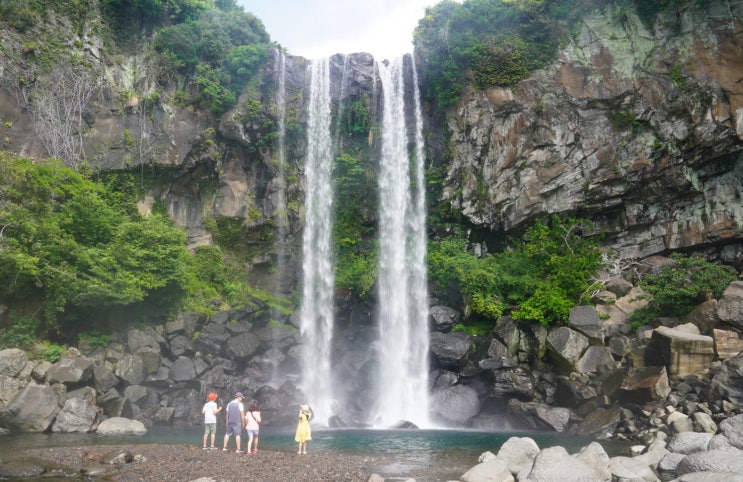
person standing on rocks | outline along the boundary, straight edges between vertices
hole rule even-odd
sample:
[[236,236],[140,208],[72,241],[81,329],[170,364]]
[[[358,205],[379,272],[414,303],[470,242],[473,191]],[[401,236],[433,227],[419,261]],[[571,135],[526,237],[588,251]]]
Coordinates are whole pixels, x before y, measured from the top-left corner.
[[298,424],[295,435],[295,440],[298,444],[298,454],[303,455],[307,453],[306,451],[307,441],[311,440],[311,429],[308,421],[312,418],[312,413],[307,404],[301,405],[298,420]]
[[246,424],[246,430],[248,434],[248,443],[246,449],[246,454],[256,454],[258,451],[258,446],[259,432],[261,420],[261,414],[257,404],[253,403],[245,414]]
[[[204,424],[203,447],[204,450],[211,449],[216,449],[215,442],[216,435],[217,415],[223,408],[217,406],[216,400],[218,395],[212,392],[208,394],[208,400],[205,404],[202,410],[202,414],[204,414]],[[211,435],[211,445],[207,446],[208,435]]]
[[241,392],[237,392],[234,399],[226,406],[226,431],[224,439],[223,451],[227,451],[228,442],[231,435],[235,435],[236,445],[236,453],[240,453],[241,441],[241,435],[242,429],[245,425],[245,414],[243,402],[244,397]]

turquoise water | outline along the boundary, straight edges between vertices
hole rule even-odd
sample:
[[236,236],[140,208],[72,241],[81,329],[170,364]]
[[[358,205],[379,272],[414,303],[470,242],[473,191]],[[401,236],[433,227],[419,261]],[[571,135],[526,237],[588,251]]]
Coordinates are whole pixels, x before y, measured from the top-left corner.
[[[590,443],[591,439],[556,433],[512,433],[457,430],[365,430],[359,429],[337,430],[325,430],[313,429],[313,438],[309,445],[309,451],[326,453],[341,452],[388,454],[396,463],[388,471],[398,473],[418,468],[444,464],[463,464],[467,466],[476,465],[479,455],[486,451],[496,452],[507,439],[514,436],[527,436],[533,438],[541,449],[559,444],[573,454]],[[98,445],[133,443],[188,444],[201,445],[202,427],[187,428],[152,428],[145,436],[105,437],[94,434],[24,434],[0,436],[0,458],[11,451],[25,448]],[[290,452],[296,451],[293,431],[276,431],[264,428],[260,440],[260,449]],[[623,454],[628,444],[616,441],[600,441],[601,444],[610,456]],[[217,445],[221,447],[224,431],[217,431]],[[245,434],[242,438],[244,446],[248,438]]]

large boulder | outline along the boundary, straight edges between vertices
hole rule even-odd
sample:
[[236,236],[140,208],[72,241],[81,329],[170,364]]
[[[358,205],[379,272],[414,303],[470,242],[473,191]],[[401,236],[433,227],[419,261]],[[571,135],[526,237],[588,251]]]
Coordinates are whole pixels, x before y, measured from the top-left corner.
[[456,385],[449,387],[442,387],[434,391],[431,397],[431,411],[443,418],[446,421],[456,424],[465,424],[480,412],[481,405],[476,391],[468,386],[462,385]]
[[611,348],[602,346],[589,346],[583,355],[576,364],[576,369],[579,373],[588,374],[595,373],[599,367],[614,366],[615,364]]
[[530,373],[519,365],[515,359],[504,357],[499,358],[487,358],[480,361],[478,365],[483,371],[489,371],[492,375],[493,380],[492,389],[492,395],[499,398],[503,398],[516,397],[522,399],[529,399],[533,398],[535,387],[534,379]]
[[597,482],[611,482],[612,478],[611,472],[609,470],[610,458],[602,446],[597,442],[591,442],[588,446],[584,447],[576,454],[574,456],[577,460],[583,463],[595,472],[597,476]]
[[220,353],[223,346],[231,337],[224,324],[222,324],[211,322],[204,327],[199,333],[199,335],[195,342],[195,347],[203,352],[216,354]]
[[562,446],[555,446],[549,448],[543,449],[535,458],[533,466],[528,475],[528,480],[532,482],[595,482],[600,480],[600,476],[584,463],[573,457]]
[[[226,353],[230,358],[237,359],[246,359],[255,354],[261,344],[261,340],[254,334],[246,332],[233,337],[228,340],[226,344]],[[270,335],[275,332],[267,331],[268,335]],[[288,336],[293,340],[293,335],[289,334]]]
[[124,380],[130,384],[139,384],[143,382],[146,376],[146,371],[144,363],[141,357],[137,355],[128,354],[121,357],[116,367],[115,374],[118,377]]
[[693,432],[680,432],[671,438],[668,443],[667,449],[672,452],[686,455],[707,450],[709,443],[714,434]]
[[511,474],[516,475],[525,470],[531,467],[536,456],[540,450],[536,442],[532,439],[528,437],[510,437],[500,448],[497,455],[498,460],[505,462]]
[[724,360],[734,357],[743,352],[743,341],[739,336],[737,332],[732,330],[712,329],[715,351],[717,359]]
[[111,369],[104,365],[96,365],[93,369],[93,379],[96,390],[101,394],[116,386],[119,382],[119,380]]
[[712,396],[716,399],[725,399],[737,405],[743,405],[743,355],[739,355],[732,358],[725,360],[719,370],[712,379],[710,386]]
[[696,472],[701,472],[710,471],[728,474],[739,474],[743,473],[743,451],[733,448],[721,449],[698,452],[688,455],[680,462],[676,468],[676,473],[680,475]]
[[133,414],[133,405],[129,399],[121,395],[114,387],[98,397],[98,405],[104,408],[105,415],[112,417],[131,417]]
[[64,356],[47,371],[47,380],[49,384],[62,383],[74,385],[90,380],[93,374],[94,363],[92,359],[81,356]]
[[15,348],[6,349],[0,350],[0,375],[4,375],[8,377],[16,377],[21,372],[28,362],[28,358],[25,351]]
[[669,376],[679,378],[692,374],[701,374],[706,373],[715,357],[714,343],[712,337],[702,335],[681,327],[672,328],[660,326],[653,331],[650,346],[647,352],[649,364],[662,365],[667,367]]
[[59,401],[56,390],[48,385],[41,385],[31,382],[20,392],[14,398],[11,402],[0,408],[0,426],[21,432],[44,432],[49,428],[59,412]]
[[627,482],[659,482],[652,468],[642,461],[637,458],[624,457],[620,456],[611,458],[609,464],[609,469],[612,475],[612,480]]
[[170,366],[169,373],[169,378],[175,381],[185,381],[194,379],[196,376],[196,371],[194,363],[190,358],[181,356]]
[[181,335],[190,336],[196,331],[196,326],[204,320],[204,315],[193,313],[182,312],[178,314],[174,320],[167,322],[164,326],[164,333],[166,337],[171,338],[175,337],[177,335]]
[[191,339],[187,336],[178,334],[174,336],[170,341],[170,351],[175,357],[182,356],[189,356],[193,355],[195,351],[193,343]]
[[578,377],[558,376],[556,380],[555,402],[557,405],[575,408],[584,403],[596,397],[597,393],[595,387],[587,383],[585,377]]
[[506,463],[498,459],[494,459],[479,463],[470,469],[459,478],[464,482],[514,482],[515,479],[509,470]]
[[0,375],[0,405],[10,402],[21,390],[26,383],[16,378],[5,375]]
[[604,288],[608,291],[612,292],[618,297],[622,297],[626,295],[633,288],[633,284],[620,276],[615,276],[608,279],[604,284]]
[[[259,341],[269,347],[279,349],[283,349],[296,343],[296,338],[297,330],[290,325],[284,324],[271,324],[255,331],[255,335]],[[247,326],[244,324],[240,324],[237,326]],[[245,332],[245,334],[250,334],[249,332]]]
[[146,375],[148,375],[157,373],[161,365],[162,357],[162,350],[144,346],[137,350],[136,355],[141,358]]
[[436,305],[429,308],[429,318],[430,324],[434,327],[436,331],[447,332],[451,330],[453,326],[461,321],[461,314],[456,310],[446,306]]
[[732,283],[727,287],[718,301],[717,306],[717,315],[720,320],[725,323],[743,330],[743,281],[737,281]]
[[127,332],[127,345],[131,353],[136,353],[145,348],[160,352],[161,347],[160,346],[160,336],[150,328],[147,332],[137,329],[132,329]]
[[631,368],[619,389],[615,392],[614,397],[619,400],[635,403],[644,403],[654,401],[662,400],[670,394],[671,390],[665,367],[661,366],[652,366],[648,367]]
[[568,372],[573,371],[577,362],[589,346],[589,339],[584,335],[566,326],[562,326],[555,329],[551,330],[547,336],[547,351],[550,359],[559,371]]
[[593,306],[575,306],[570,309],[568,326],[578,331],[589,338],[592,342],[603,345],[604,341],[604,336],[603,325],[596,310]]
[[721,432],[723,433],[732,447],[743,450],[743,414],[725,419],[721,422],[719,426]]
[[76,432],[85,433],[90,432],[96,420],[97,412],[96,407],[81,398],[69,398],[65,403],[62,409],[57,416],[52,427],[52,432],[67,433],[72,433]]
[[97,428],[96,433],[103,435],[142,435],[148,432],[143,423],[136,420],[120,417],[112,417],[101,422]]
[[521,337],[519,328],[510,315],[499,317],[493,330],[496,339],[500,340],[507,348],[509,355],[515,355],[518,353]]
[[600,439],[607,439],[612,437],[616,428],[622,419],[622,410],[618,407],[611,407],[609,408],[599,408],[592,411],[582,420],[571,426],[571,431],[579,435],[591,436]]
[[468,354],[472,348],[472,339],[468,334],[461,332],[455,332],[445,333],[433,332],[430,337],[430,349],[440,368],[457,370],[466,364]]
[[718,327],[720,321],[717,312],[717,306],[718,302],[714,299],[710,299],[698,305],[689,313],[682,318],[682,323],[691,323],[696,326],[705,331]]
[[511,419],[516,423],[527,428],[537,430],[550,430],[558,432],[566,432],[572,413],[570,409],[562,407],[555,407],[539,402],[522,402],[512,398],[508,403],[508,409]]

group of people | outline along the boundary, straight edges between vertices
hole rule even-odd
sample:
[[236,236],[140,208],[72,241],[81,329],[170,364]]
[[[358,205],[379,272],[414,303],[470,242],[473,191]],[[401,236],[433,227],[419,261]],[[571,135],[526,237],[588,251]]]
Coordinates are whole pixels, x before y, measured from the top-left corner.
[[[227,451],[230,437],[234,435],[236,444],[236,453],[241,453],[241,436],[243,428],[247,431],[248,441],[245,454],[258,454],[258,446],[261,417],[261,413],[256,403],[252,404],[246,412],[243,404],[244,396],[241,392],[237,392],[233,400],[228,403],[225,408],[226,430],[222,450]],[[216,400],[219,396],[215,393],[208,393],[207,400],[203,408],[204,421],[203,450],[216,449],[215,442],[216,436],[217,414],[221,412],[223,408],[218,405]],[[307,453],[307,441],[311,440],[311,429],[309,423],[312,417],[312,413],[308,405],[301,405],[298,418],[298,423],[295,435],[295,440],[298,444],[298,454],[303,455]],[[210,439],[211,445],[206,445]]]
[[[236,452],[241,454],[241,436],[243,428],[247,431],[248,441],[245,452],[247,454],[258,454],[258,446],[261,414],[257,404],[253,403],[246,412],[243,404],[244,396],[241,392],[237,392],[233,400],[228,403],[225,408],[226,428],[222,450],[227,451],[230,437],[234,435],[236,443]],[[217,449],[215,443],[216,436],[217,414],[224,409],[216,404],[217,393],[209,393],[202,411],[204,415],[204,423],[203,450]],[[206,445],[210,436],[211,445]]]

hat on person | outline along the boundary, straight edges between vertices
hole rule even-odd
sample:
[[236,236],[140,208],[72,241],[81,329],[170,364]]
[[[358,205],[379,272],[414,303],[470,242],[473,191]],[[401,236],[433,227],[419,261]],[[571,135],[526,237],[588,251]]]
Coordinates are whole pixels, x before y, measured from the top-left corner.
[[208,399],[209,401],[213,401],[218,398],[218,395],[215,393],[209,393],[208,395]]
[[238,392],[235,394],[235,398],[244,398],[244,394],[243,396],[242,392]]

